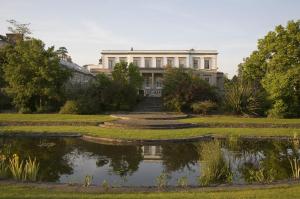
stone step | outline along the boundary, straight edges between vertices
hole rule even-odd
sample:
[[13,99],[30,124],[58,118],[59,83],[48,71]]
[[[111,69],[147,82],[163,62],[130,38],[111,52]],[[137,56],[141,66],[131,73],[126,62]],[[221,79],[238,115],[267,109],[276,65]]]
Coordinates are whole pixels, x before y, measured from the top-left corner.
[[100,125],[101,127],[120,128],[140,129],[176,129],[191,128],[199,126],[197,124],[180,122],[173,120],[152,120],[134,119],[124,120],[120,119],[120,120],[111,121],[107,122],[104,122],[104,124]]

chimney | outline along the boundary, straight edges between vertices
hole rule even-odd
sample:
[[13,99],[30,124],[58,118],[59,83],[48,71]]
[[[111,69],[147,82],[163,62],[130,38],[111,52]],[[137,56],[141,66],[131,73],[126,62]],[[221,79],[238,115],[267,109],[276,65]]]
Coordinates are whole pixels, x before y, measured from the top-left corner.
[[131,47],[131,51],[133,51],[133,47]]

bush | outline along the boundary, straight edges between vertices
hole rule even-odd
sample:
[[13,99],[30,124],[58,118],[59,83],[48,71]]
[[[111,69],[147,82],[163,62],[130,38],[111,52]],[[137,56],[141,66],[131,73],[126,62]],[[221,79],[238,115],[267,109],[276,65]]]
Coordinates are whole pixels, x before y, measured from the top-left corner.
[[225,87],[225,104],[224,104],[227,111],[237,114],[250,115],[256,115],[256,116],[265,114],[266,107],[268,106],[266,98],[266,93],[261,89],[255,87],[255,86],[248,82],[244,82],[239,80],[235,80],[235,81],[228,83]]
[[207,82],[200,78],[198,74],[196,74],[191,71],[186,69],[176,68],[168,68],[164,76],[164,83],[163,94],[164,106],[168,109],[172,111],[189,111],[191,108],[191,104],[196,102],[209,100],[212,101],[217,101],[218,97],[217,93],[214,87],[211,87]]
[[64,105],[65,106],[62,106],[59,112],[61,114],[78,114],[80,112],[78,103],[76,101],[72,100],[68,100]]
[[202,114],[207,115],[205,114],[212,112],[210,111],[216,110],[217,106],[218,105],[214,102],[207,100],[206,101],[202,101],[194,103],[191,106],[191,108],[193,112],[198,114]]

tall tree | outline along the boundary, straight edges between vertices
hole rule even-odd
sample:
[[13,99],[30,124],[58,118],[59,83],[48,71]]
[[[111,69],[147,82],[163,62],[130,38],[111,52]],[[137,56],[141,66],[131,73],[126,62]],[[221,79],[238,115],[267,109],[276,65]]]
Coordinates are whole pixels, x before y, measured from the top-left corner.
[[66,47],[59,47],[59,48],[56,52],[59,57],[60,58],[66,60],[68,57],[68,51]]
[[68,79],[71,73],[59,65],[59,60],[53,46],[45,50],[45,45],[41,40],[33,39],[24,41],[19,42],[14,46],[9,46],[6,50],[6,62],[4,65],[4,74],[5,80],[8,84],[6,90],[9,95],[13,98],[13,102],[20,111],[37,111],[49,106],[51,102],[56,102],[60,100],[62,95],[62,87]]
[[143,79],[139,71],[138,67],[131,63],[129,65],[125,62],[120,62],[115,65],[112,74],[113,83],[112,86],[114,90],[114,102],[116,109],[120,109],[122,104],[124,104],[127,106],[132,107],[136,102],[138,94],[138,91],[142,85]]
[[30,23],[20,23],[13,19],[9,19],[11,20],[7,20],[8,24],[9,22],[11,26],[8,27],[8,30],[13,33],[24,34],[22,35],[26,36],[31,34],[31,31],[29,27]]
[[280,25],[276,27],[274,31],[270,31],[264,38],[258,41],[258,49],[251,54],[240,66],[241,76],[244,80],[255,82],[257,86],[263,87],[267,93],[269,99],[272,103],[272,107],[269,111],[269,115],[279,117],[300,117],[300,39],[300,20],[296,21],[289,21],[286,27]]

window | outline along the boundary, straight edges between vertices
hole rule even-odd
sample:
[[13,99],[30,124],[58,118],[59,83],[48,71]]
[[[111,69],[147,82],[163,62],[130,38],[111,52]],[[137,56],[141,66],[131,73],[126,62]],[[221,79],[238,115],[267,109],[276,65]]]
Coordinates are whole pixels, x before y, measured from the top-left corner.
[[148,145],[144,146],[144,155],[152,155],[152,147],[150,146],[146,146]]
[[184,68],[186,65],[186,58],[184,57],[180,57],[179,60],[179,66],[180,68]]
[[161,155],[162,153],[162,147],[160,146],[155,146],[155,155]]
[[162,86],[162,79],[160,78],[156,78],[156,88],[161,88]]
[[152,58],[146,57],[145,60],[145,68],[150,68],[152,64]]
[[133,60],[133,64],[139,67],[140,67],[140,59],[141,61],[140,57],[134,57]]
[[195,69],[199,68],[200,62],[200,58],[193,58],[193,68]]
[[156,58],[156,68],[162,68],[162,58]]
[[145,77],[144,81],[145,85],[145,87],[150,87],[150,77]]
[[168,59],[167,57],[167,64],[168,66],[173,67],[174,65],[174,58],[173,57],[169,57]]
[[109,57],[108,60],[108,67],[109,69],[113,69],[113,68],[115,64],[115,58],[113,57]]
[[204,62],[204,67],[205,69],[209,69],[210,67],[210,59],[205,59]]
[[127,57],[119,57],[119,62],[127,62]]

